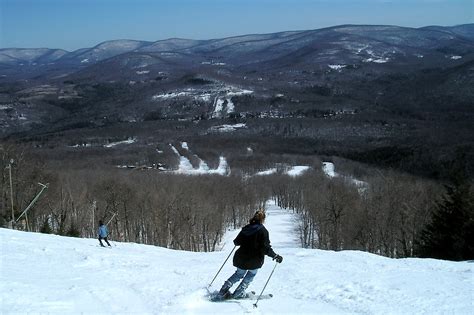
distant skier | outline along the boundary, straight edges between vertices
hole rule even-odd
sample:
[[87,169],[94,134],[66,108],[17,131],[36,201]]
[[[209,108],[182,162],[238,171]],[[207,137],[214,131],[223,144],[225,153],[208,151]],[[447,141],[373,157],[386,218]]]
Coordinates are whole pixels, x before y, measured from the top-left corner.
[[108,230],[106,226],[104,225],[102,220],[99,220],[99,225],[98,234],[99,234],[98,238],[101,246],[104,247],[105,247],[102,242],[102,239],[104,239],[108,246],[111,246],[107,239],[108,235]]
[[[238,235],[233,241],[235,245],[240,247],[236,252],[233,258],[233,265],[238,268],[233,275],[228,279],[224,283],[218,294],[217,299],[237,298],[244,298],[246,295],[245,291],[255,276],[259,268],[263,267],[264,259],[264,255],[271,257],[279,263],[283,260],[282,256],[275,253],[270,245],[269,234],[267,230],[263,225],[265,218],[265,212],[259,209],[250,220],[248,225],[244,226]],[[243,278],[233,294],[230,294],[230,288]]]

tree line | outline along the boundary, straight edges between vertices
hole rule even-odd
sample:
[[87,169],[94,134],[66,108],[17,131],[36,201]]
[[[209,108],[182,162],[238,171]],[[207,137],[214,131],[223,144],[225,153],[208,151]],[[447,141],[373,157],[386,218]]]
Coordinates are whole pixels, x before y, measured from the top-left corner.
[[40,165],[35,165],[32,158],[23,158],[23,154],[2,146],[1,173],[1,209],[0,224],[6,227],[11,219],[11,202],[8,165],[12,156],[15,161],[12,168],[14,217],[17,218],[38,192],[37,182],[50,183],[47,191],[21,220],[16,223],[16,228],[32,231],[79,237],[96,237],[98,221],[102,220],[108,224],[112,239],[128,242],[135,242],[191,251],[214,251],[228,226],[236,227],[243,226],[256,209],[264,204],[267,197],[259,194],[255,187],[242,181],[240,177],[206,176],[189,176],[161,173],[155,170],[148,171],[104,169],[78,170],[46,170]]
[[[299,214],[298,232],[302,247],[332,250],[361,250],[389,257],[431,257],[457,260],[473,259],[474,203],[472,182],[461,176],[449,186],[435,181],[393,171],[376,169],[338,159],[335,164],[348,174],[357,174],[359,182],[347,176],[329,177],[316,167],[300,176],[292,177],[285,175],[281,167],[278,174],[266,176],[244,176],[237,172],[231,176],[190,176],[162,173],[158,171],[119,170],[101,167],[94,169],[51,169],[27,153],[13,146],[0,145],[0,204],[1,210],[0,225],[7,227],[12,215],[17,219],[41,188],[37,183],[49,183],[48,190],[16,225],[17,229],[79,237],[96,237],[98,221],[102,220],[108,224],[112,239],[193,251],[215,251],[227,228],[241,228],[256,209],[263,206],[267,200],[273,198],[279,206]],[[11,169],[13,187],[10,187],[10,160],[14,159]]]
[[364,177],[364,184],[342,176],[331,178],[319,171],[308,173],[298,178],[289,179],[281,177],[270,182],[272,193],[279,206],[290,209],[300,216],[299,235],[302,247],[332,250],[361,250],[393,258],[410,257],[431,257],[444,259],[461,260],[474,258],[474,239],[472,230],[474,230],[474,199],[472,182],[465,178],[457,183],[443,185],[438,182],[388,170],[384,171],[377,170]]

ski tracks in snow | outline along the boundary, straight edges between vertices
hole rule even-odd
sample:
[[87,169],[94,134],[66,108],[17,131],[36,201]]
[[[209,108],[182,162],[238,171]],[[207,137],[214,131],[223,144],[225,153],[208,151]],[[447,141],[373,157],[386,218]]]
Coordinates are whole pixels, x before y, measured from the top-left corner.
[[[228,305],[225,313],[278,314],[299,314],[332,313],[342,314],[346,313],[332,303],[333,301],[315,293],[313,289],[308,291],[308,287],[317,287],[317,283],[308,283],[307,271],[301,272],[300,260],[305,259],[306,255],[298,254],[305,251],[301,247],[298,235],[298,216],[290,210],[282,209],[273,201],[267,201],[266,206],[266,219],[264,224],[268,231],[272,247],[276,253],[283,256],[283,262],[277,265],[270,257],[266,256],[264,264],[247,290],[255,291],[259,296],[274,267],[274,272],[266,288],[264,293],[271,293],[275,296],[271,300],[260,300],[257,308],[252,307],[255,301],[245,300],[237,301],[236,305]],[[217,291],[224,281],[236,270],[232,265],[232,255],[212,286]],[[227,232],[223,239],[222,252],[222,263],[233,248],[232,240],[236,237],[240,229]],[[219,313],[218,309],[214,309],[212,305],[219,305],[223,303],[208,302],[200,305],[200,312]],[[216,272],[221,265],[215,265]],[[205,296],[208,292],[202,292]],[[312,302],[308,303],[309,298]],[[235,289],[236,285],[231,290]]]
[[[268,257],[248,289],[259,294],[275,266],[274,272],[265,291],[274,295],[272,299],[259,301],[257,309],[253,307],[253,301],[245,300],[234,303],[217,303],[208,301],[206,288],[234,247],[232,242],[240,229],[226,232],[220,251],[207,253],[189,252],[131,243],[114,243],[112,248],[99,248],[97,239],[83,239],[0,229],[1,246],[0,257],[0,314],[45,313],[65,314],[72,313],[95,314],[137,313],[142,314],[395,314],[472,314],[472,297],[474,293],[474,264],[470,262],[454,262],[430,259],[391,259],[360,251],[332,251],[301,248],[297,236],[298,216],[269,202],[266,206],[267,218],[265,223],[275,252],[283,256],[283,263],[277,264]],[[209,290],[218,290],[222,284],[235,270],[231,255]]]

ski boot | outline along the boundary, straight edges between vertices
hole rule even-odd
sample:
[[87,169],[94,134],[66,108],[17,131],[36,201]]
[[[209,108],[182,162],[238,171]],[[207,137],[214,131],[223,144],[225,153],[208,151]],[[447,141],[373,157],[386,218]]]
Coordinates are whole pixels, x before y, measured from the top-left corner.
[[225,281],[225,282],[218,293],[216,297],[216,300],[223,300],[228,299],[232,296],[229,290],[233,284],[228,281]]
[[241,283],[237,288],[232,295],[232,298],[235,299],[243,299],[248,297],[248,295],[245,291],[248,285],[249,284],[243,283]]

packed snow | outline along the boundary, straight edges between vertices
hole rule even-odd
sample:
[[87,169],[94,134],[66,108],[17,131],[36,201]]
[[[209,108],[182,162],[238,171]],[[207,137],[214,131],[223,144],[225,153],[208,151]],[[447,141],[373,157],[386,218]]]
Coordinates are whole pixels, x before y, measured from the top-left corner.
[[[274,272],[264,292],[275,295],[272,299],[259,301],[256,309],[250,300],[215,302],[208,301],[206,289],[234,246],[232,240],[239,230],[228,230],[221,245],[222,250],[210,253],[187,252],[146,245],[116,242],[112,239],[112,248],[100,248],[97,239],[84,239],[0,229],[1,249],[0,314],[33,313],[76,314],[293,314],[472,314],[474,287],[474,262],[454,262],[430,259],[392,259],[358,251],[343,251],[339,252],[300,248],[297,236],[297,216],[269,202],[266,206],[267,212],[266,225],[274,251],[283,256],[283,263],[277,264],[268,257],[249,288],[259,294],[274,268]],[[222,284],[234,271],[230,258],[210,287],[211,291],[218,290]]]
[[211,94],[209,93],[203,93],[192,88],[189,88],[182,91],[166,92],[168,93],[159,94],[152,96],[152,100],[156,101],[159,100],[166,100],[183,97],[192,97],[196,100],[207,102],[210,102],[211,98]]
[[[356,54],[360,55],[363,51],[371,57],[363,59],[363,62],[384,63],[389,62],[390,58],[382,56],[380,56],[370,49],[367,49],[371,46],[367,45],[361,45],[363,44],[358,45],[354,45],[350,44],[346,46],[347,49],[354,50]],[[394,51],[392,51],[392,54],[397,53]]]
[[210,102],[211,98],[211,94],[209,93],[205,93],[197,95],[194,97],[197,101],[198,100],[205,102]]
[[212,114],[213,119],[214,118],[221,118],[225,116],[226,115],[233,113],[235,110],[235,106],[233,102],[231,97],[225,99],[217,98],[215,99],[214,106],[214,110]]
[[335,64],[331,65],[331,64],[327,66],[333,70],[337,70],[339,71],[346,67],[347,67],[347,65],[343,65]]
[[92,147],[92,144],[88,143],[83,143],[81,144],[75,144],[67,147],[75,148],[84,147]]
[[224,116],[223,115],[224,107],[224,100],[219,98],[216,98],[214,105],[214,111],[212,115],[213,118],[220,117]]
[[244,123],[240,123],[236,124],[231,124],[233,125],[228,124],[213,126],[210,128],[209,129],[210,132],[232,132],[238,130],[238,129],[247,128],[246,124]]
[[[199,160],[199,167],[195,169],[188,158],[180,154],[178,150],[174,146],[170,145],[170,147],[175,154],[179,157],[179,162],[178,169],[169,171],[176,174],[191,175],[220,175],[225,176],[230,174],[230,169],[228,165],[227,161],[224,156],[219,157],[219,166],[215,169],[210,169],[207,163],[201,159],[197,155],[193,155]],[[181,147],[186,150],[190,150],[189,149],[187,142],[182,142]]]
[[[204,92],[198,89],[191,88],[187,88],[183,90],[171,91],[164,93],[153,95],[152,98],[153,101],[167,100],[176,98],[187,97],[191,97],[199,101],[210,102],[213,94],[214,96],[214,103],[213,105],[215,109],[214,112],[219,112],[225,108],[225,113],[230,113],[234,111],[234,105],[232,101],[232,97],[237,96],[245,95],[254,93],[250,90],[241,89],[233,86],[225,86],[223,87],[215,87],[210,90]],[[227,100],[227,105],[223,107],[225,100]],[[140,71],[140,74],[146,73],[144,71]]]
[[338,176],[335,171],[335,168],[333,163],[331,162],[323,162],[323,172],[329,177],[334,177]]
[[206,65],[221,66],[223,66],[227,64],[222,62],[207,61],[203,61],[205,62],[201,62],[201,64]]
[[171,99],[183,96],[186,96],[190,93],[184,92],[170,92],[168,93],[155,95],[153,96],[152,97],[153,100],[167,99]]
[[270,169],[262,171],[257,172],[255,175],[258,176],[262,176],[276,174],[277,172],[277,168],[270,168]]
[[385,63],[389,61],[389,58],[368,58],[363,60],[365,62],[381,63]]
[[[310,166],[291,166],[282,173],[292,177],[300,176],[305,172],[310,169]],[[277,168],[271,168],[266,170],[260,171],[255,174],[257,176],[265,176],[279,173]]]
[[[368,187],[368,183],[364,181],[359,180],[350,176],[342,176],[346,182],[356,186],[358,189],[359,193],[363,194],[367,189]],[[333,163],[331,162],[323,162],[323,166],[322,167],[323,171],[326,175],[327,176],[331,178],[337,177],[341,177],[341,175],[335,172],[335,167]]]
[[233,113],[235,111],[235,107],[234,103],[233,103],[231,98],[228,98],[227,101],[227,113],[230,114],[228,113]]
[[[366,53],[372,56],[363,60],[364,62],[383,63],[389,62],[390,58],[382,56],[377,55],[374,51],[368,49],[367,48]],[[393,51],[392,53],[394,53]]]
[[118,145],[127,144],[131,144],[136,142],[136,138],[129,138],[126,140],[114,142],[112,142],[108,144],[104,145],[104,147],[109,148],[111,148]]
[[231,97],[233,96],[237,96],[248,95],[253,93],[255,92],[251,90],[239,89],[235,89],[233,90],[228,92],[227,95],[227,96]]
[[294,177],[302,175],[305,172],[311,168],[308,166],[293,166],[285,173],[288,175]]

